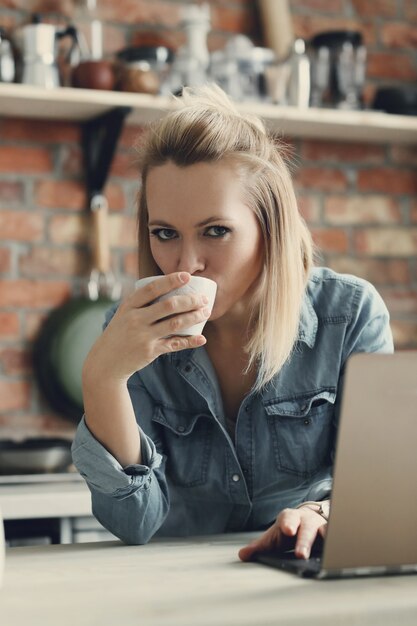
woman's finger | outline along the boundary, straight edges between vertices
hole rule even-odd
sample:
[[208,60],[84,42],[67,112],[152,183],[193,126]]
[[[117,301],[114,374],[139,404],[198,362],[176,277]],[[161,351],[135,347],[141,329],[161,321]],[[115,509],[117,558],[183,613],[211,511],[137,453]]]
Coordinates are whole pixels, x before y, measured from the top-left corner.
[[302,516],[295,547],[295,554],[298,558],[302,558],[306,559],[310,557],[312,547],[317,537],[320,527],[326,524],[315,512],[310,513],[304,513]]
[[161,296],[166,294],[173,290],[183,286],[189,282],[191,275],[186,272],[178,272],[166,275],[163,275],[142,287],[138,287],[133,293],[129,299],[132,306],[139,308],[149,305]]
[[300,512],[294,509],[286,509],[281,512],[273,525],[258,538],[245,547],[241,548],[238,554],[240,559],[245,561],[250,560],[255,553],[275,549],[282,547],[286,537],[295,537],[300,521]]

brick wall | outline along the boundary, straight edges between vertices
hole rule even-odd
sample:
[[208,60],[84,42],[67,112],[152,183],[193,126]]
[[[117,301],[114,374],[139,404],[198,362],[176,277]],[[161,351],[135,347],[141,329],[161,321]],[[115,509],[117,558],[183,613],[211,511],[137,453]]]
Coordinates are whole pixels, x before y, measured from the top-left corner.
[[[18,434],[72,435],[74,425],[53,412],[40,395],[32,376],[31,345],[49,311],[83,289],[90,262],[87,243],[88,221],[83,183],[79,128],[77,124],[10,119],[0,119],[0,438]],[[371,280],[380,290],[391,311],[396,348],[417,348],[417,149],[394,145],[374,145],[290,139],[294,154],[294,174],[302,212],[308,221],[321,251],[322,261],[339,271],[350,272]],[[366,96],[369,101],[377,84],[395,84],[417,80],[417,6],[413,0],[292,0],[291,6],[296,34],[305,37],[328,28],[358,28],[363,32],[369,51],[369,64]],[[132,165],[132,145],[141,129],[128,126],[123,132],[106,190],[110,205],[110,223],[113,267],[128,290],[132,285],[136,270],[134,203],[137,173]],[[138,43],[156,36],[177,47],[184,40],[179,25],[179,10],[184,3],[177,0],[98,0],[105,26],[107,52],[111,53],[129,43]],[[256,4],[253,0],[212,0],[213,31],[209,38],[210,49],[221,48],[232,33],[243,32],[262,44],[262,36]],[[65,23],[73,14],[73,0],[7,0],[0,3],[0,24],[10,29],[27,18],[27,8],[48,13],[48,18]]]

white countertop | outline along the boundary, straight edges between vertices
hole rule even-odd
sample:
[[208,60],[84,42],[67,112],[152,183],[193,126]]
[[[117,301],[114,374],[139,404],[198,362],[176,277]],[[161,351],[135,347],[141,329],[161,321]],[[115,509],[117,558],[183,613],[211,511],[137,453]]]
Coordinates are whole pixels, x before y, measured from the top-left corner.
[[72,480],[65,479],[48,482],[44,478],[44,482],[33,482],[10,484],[0,484],[0,508],[4,519],[28,519],[54,517],[71,517],[91,515],[91,499],[89,490],[84,481],[76,478]]
[[17,626],[113,626],[120,623],[124,626],[313,626],[409,626],[417,624],[417,576],[405,576],[323,581],[306,580],[256,563],[241,563],[237,556],[237,549],[255,536],[242,534],[181,540],[156,541],[144,546],[125,546],[117,542],[9,549],[6,554],[6,568],[3,588],[0,592],[0,624]]

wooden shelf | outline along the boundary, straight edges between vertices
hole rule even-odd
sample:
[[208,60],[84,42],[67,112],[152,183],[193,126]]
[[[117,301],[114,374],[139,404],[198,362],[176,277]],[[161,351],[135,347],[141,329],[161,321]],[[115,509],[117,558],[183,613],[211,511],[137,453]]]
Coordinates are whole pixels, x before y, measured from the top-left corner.
[[[262,118],[270,129],[283,136],[330,140],[359,141],[378,143],[388,142],[392,143],[417,144],[417,117],[395,115],[371,111],[345,111],[329,109],[299,109],[294,107],[257,103],[242,103],[237,106],[243,112],[252,113]],[[20,117],[49,120],[64,120],[83,121],[91,119],[118,106],[131,107],[133,112],[127,118],[128,123],[141,125],[156,119],[175,107],[175,101],[170,97],[68,88],[60,88],[49,90],[25,85],[0,83],[0,116]]]

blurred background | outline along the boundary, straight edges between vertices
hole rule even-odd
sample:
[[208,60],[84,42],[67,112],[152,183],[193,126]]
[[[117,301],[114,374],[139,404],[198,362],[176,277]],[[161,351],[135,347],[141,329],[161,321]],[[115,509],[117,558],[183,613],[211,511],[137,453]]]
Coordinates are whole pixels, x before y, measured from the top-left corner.
[[[179,92],[182,86],[216,79],[237,101],[280,106],[328,108],[346,111],[375,108],[405,115],[416,115],[417,43],[417,3],[413,0],[296,0],[270,2],[251,0],[210,0],[202,4],[175,0],[32,0],[4,0],[0,2],[0,97],[3,83],[24,83],[46,88],[61,86],[142,93],[161,96]],[[29,101],[26,116],[0,118],[0,440],[30,437],[72,437],[76,423],[67,419],[45,398],[34,376],[32,348],[50,312],[83,290],[91,265],[89,229],[80,124],[74,122],[31,119]],[[376,143],[284,136],[300,206],[320,250],[320,263],[367,279],[376,285],[390,309],[396,349],[417,348],[417,148],[411,143]],[[109,205],[111,266],[125,292],[132,288],[137,273],[135,199],[139,181],[133,147],[142,132],[141,125],[124,125],[104,189]]]

